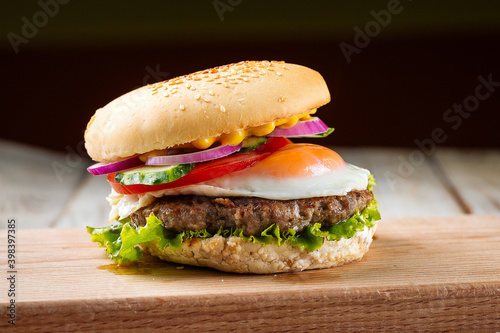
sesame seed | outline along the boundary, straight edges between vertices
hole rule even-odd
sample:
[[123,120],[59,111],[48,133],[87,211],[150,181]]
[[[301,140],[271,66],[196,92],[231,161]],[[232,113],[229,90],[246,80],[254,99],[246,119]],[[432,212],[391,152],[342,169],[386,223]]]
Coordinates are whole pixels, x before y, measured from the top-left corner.
[[186,107],[182,104],[179,105],[180,110],[184,110],[185,108]]
[[286,98],[284,95],[283,97],[279,98],[279,101],[280,103],[285,102]]
[[275,73],[280,76],[282,75],[281,72],[280,73],[279,71]]
[[192,85],[188,83],[187,85],[186,83],[186,88],[188,88],[188,90],[191,86]]
[[209,95],[214,96],[214,92],[213,91],[209,91]]
[[243,78],[243,81],[248,82],[249,80],[247,78]]
[[230,86],[225,82],[223,82],[223,86],[227,88]]
[[204,97],[203,100],[204,101],[208,103],[209,102],[211,101],[207,98],[209,97]]
[[196,99],[194,100],[199,100],[200,99],[200,95],[198,94],[196,94],[194,98]]
[[192,91],[195,91],[197,89],[193,86],[192,85],[189,89]]
[[222,105],[220,105],[220,109],[222,112],[226,112],[226,110],[224,106]]

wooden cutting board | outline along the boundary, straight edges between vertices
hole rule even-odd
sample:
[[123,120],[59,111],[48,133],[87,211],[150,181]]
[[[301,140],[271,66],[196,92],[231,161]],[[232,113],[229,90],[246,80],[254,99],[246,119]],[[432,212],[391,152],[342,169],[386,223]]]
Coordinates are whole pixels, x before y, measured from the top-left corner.
[[[279,332],[315,329],[338,330],[406,331],[423,330],[437,331],[470,330],[500,331],[500,217],[470,215],[445,218],[386,219],[381,222],[371,249],[362,261],[337,268],[284,274],[258,276],[223,273],[214,270],[159,262],[151,258],[140,266],[116,267],[82,229],[18,230],[16,289],[16,328],[19,332],[38,331],[80,331],[84,330],[115,331],[150,329],[170,329],[174,331],[227,331],[242,330]],[[5,277],[2,282],[0,331],[14,328],[6,321],[7,287]],[[7,258],[6,246],[2,245],[0,258]],[[3,264],[4,273],[8,268]]]

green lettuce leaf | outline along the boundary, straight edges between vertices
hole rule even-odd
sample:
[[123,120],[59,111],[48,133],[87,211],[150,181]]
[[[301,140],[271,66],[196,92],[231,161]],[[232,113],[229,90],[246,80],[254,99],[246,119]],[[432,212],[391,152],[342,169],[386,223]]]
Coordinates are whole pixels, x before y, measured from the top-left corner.
[[367,188],[373,195],[373,187],[377,185],[376,184],[374,176],[371,174],[370,174],[368,179],[368,183]]
[[374,222],[381,219],[380,213],[377,208],[378,204],[374,198],[369,206],[360,213],[358,211],[350,218],[346,221],[337,224],[328,228],[328,234],[326,238],[329,240],[333,240],[337,241],[343,238],[350,238],[354,236],[358,231],[362,231],[365,226],[369,228],[374,227]]
[[[100,246],[105,248],[105,250],[108,256],[119,264],[125,263],[129,263],[137,261],[142,257],[142,250],[136,246],[138,245],[153,240],[158,239],[158,228],[137,228],[133,227],[131,223],[128,221],[122,224],[117,224],[102,228],[97,228],[87,227],[87,232],[91,234],[92,241],[99,243]],[[151,226],[157,222],[161,229],[161,221],[155,217],[151,222]]]
[[[206,230],[186,230],[180,233],[168,230],[161,225],[161,221],[152,213],[146,220],[146,226],[138,228],[134,227],[129,220],[122,220],[120,224],[113,225],[103,228],[97,228],[87,227],[87,231],[91,236],[93,242],[97,242],[100,246],[104,247],[108,256],[119,264],[137,262],[142,256],[142,251],[138,245],[153,241],[158,241],[158,246],[162,249],[169,247],[173,250],[179,250],[184,242],[196,238],[209,238],[214,236]],[[361,212],[357,211],[354,215],[347,220],[330,227],[322,228],[319,222],[309,226],[303,231],[299,233],[292,229],[280,230],[278,226],[274,224],[258,234],[246,236],[241,228],[221,228],[214,234],[227,238],[233,236],[241,237],[245,241],[260,244],[274,244],[281,246],[286,243],[300,248],[305,251],[310,252],[317,250],[323,245],[324,240],[337,241],[343,238],[352,238],[357,232],[362,231],[365,227],[372,228],[375,222],[381,218],[378,208],[378,203],[375,199]],[[374,178],[370,175],[368,188],[371,190],[375,184]]]
[[286,231],[284,238],[293,246],[297,246],[306,251],[311,252],[319,248],[323,245],[324,237],[328,235],[328,232],[320,230],[321,225],[319,223],[315,223],[315,224],[306,228],[302,233],[296,234],[295,230],[290,229]]

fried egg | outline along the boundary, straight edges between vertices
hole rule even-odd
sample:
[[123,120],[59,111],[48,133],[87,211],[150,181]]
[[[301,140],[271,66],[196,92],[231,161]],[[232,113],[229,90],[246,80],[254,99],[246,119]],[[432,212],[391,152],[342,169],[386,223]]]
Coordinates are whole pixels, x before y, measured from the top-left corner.
[[197,195],[226,197],[233,196],[259,197],[268,199],[283,200],[339,195],[344,195],[353,190],[362,190],[367,188],[370,171],[348,164],[333,150],[318,145],[308,144],[290,144],[273,153],[268,157],[245,169],[208,181],[181,187],[133,195],[123,195],[113,192],[108,198],[113,208],[109,219],[126,217],[135,211],[152,203],[155,199],[168,195]]

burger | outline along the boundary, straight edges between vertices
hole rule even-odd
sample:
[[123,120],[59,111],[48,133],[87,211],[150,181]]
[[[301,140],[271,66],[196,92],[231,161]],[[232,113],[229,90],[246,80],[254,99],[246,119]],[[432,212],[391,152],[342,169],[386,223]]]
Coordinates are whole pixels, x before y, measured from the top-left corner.
[[85,130],[85,145],[89,155],[98,163],[88,168],[93,175],[105,175],[112,189],[107,199],[111,206],[109,226],[101,228],[87,227],[93,241],[104,247],[108,256],[119,264],[129,264],[140,261],[144,251],[163,260],[181,264],[203,266],[229,272],[263,274],[333,267],[360,260],[369,248],[380,216],[372,190],[374,181],[369,171],[346,163],[335,151],[315,144],[292,143],[291,138],[322,138],[334,131],[316,116],[317,109],[331,100],[326,83],[319,73],[309,68],[280,61],[245,61],[205,70],[138,88],[116,99],[96,111]]

